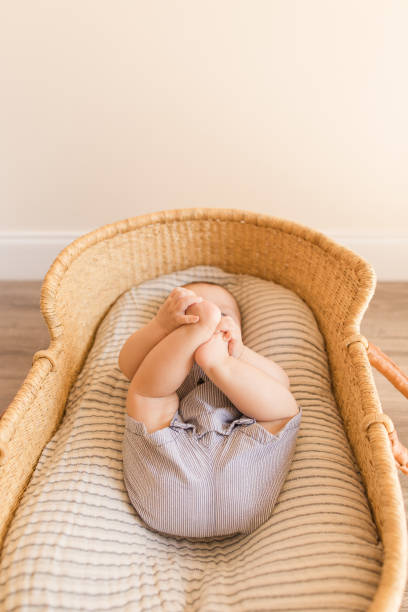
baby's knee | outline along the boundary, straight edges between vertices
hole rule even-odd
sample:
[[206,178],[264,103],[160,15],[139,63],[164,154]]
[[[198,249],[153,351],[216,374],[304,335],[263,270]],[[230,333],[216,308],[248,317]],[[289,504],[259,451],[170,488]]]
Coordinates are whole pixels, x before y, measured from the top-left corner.
[[205,300],[201,301],[203,302],[193,304],[186,309],[185,314],[190,315],[199,315],[199,321],[194,325],[202,324],[214,331],[221,319],[221,313],[220,309],[217,305],[212,302]]
[[169,426],[179,406],[179,398],[176,392],[164,397],[149,397],[141,395],[135,392],[132,392],[127,395],[126,408],[127,414],[136,420],[145,424],[148,434]]

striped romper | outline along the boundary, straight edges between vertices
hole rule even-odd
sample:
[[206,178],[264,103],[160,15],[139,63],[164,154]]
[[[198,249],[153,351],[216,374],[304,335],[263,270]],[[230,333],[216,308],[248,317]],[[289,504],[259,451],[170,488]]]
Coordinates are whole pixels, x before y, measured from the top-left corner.
[[302,414],[302,409],[274,436],[252,418],[247,417],[237,410],[226,395],[209,379],[201,367],[195,362],[178,391],[179,407],[168,427],[149,433],[143,423],[126,414],[124,438],[122,444],[124,481],[130,501],[147,528],[163,534],[203,540],[215,537],[250,533],[270,517],[292,461]]

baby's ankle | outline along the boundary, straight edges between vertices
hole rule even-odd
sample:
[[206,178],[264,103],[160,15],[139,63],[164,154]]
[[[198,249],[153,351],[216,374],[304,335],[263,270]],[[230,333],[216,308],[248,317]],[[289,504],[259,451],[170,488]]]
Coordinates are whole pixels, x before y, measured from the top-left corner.
[[221,338],[221,332],[211,335],[210,339],[199,346],[194,355],[194,358],[197,363],[207,374],[214,370],[219,370],[226,367],[227,361],[231,358],[228,354],[228,347],[226,342]]

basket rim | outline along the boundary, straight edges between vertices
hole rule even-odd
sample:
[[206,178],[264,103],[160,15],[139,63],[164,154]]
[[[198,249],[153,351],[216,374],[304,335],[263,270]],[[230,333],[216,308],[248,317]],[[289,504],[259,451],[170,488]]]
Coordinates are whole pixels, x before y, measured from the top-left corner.
[[[182,222],[207,220],[219,223],[245,223],[287,233],[315,245],[327,254],[343,262],[349,272],[354,274],[357,281],[357,285],[347,324],[353,324],[353,329],[347,328],[347,334],[359,332],[359,323],[375,290],[376,276],[374,269],[367,261],[350,249],[337,243],[323,233],[297,222],[271,215],[242,209],[228,208],[195,208],[163,210],[131,217],[101,226],[75,239],[62,250],[51,265],[44,278],[41,290],[41,310],[51,335],[51,346],[45,351],[39,351],[38,357],[45,357],[36,360],[21,387],[17,395],[3,417],[0,429],[0,446],[6,447],[17,426],[26,406],[32,398],[32,389],[44,383],[52,366],[53,351],[57,354],[64,336],[54,336],[53,331],[59,324],[56,317],[55,306],[59,291],[60,284],[71,264],[79,255],[99,242],[151,225]],[[393,557],[388,554],[383,567],[381,579],[375,597],[376,602],[382,599],[391,598],[390,589],[393,594],[393,602],[401,596],[402,583],[405,579],[405,569],[393,566]],[[376,444],[377,448],[386,449],[387,454],[391,457],[386,433],[378,423],[375,440],[371,444]],[[369,363],[361,342],[354,342],[352,352],[355,362],[362,360],[364,368],[369,368]],[[380,469],[381,478],[390,478],[395,499],[401,506],[402,498],[396,474],[383,474]],[[389,531],[396,522],[401,534],[405,538],[405,517],[392,515],[387,524]],[[396,544],[391,552],[398,557],[405,555],[405,540]],[[376,605],[375,610],[383,609]],[[395,588],[400,589],[396,594]]]
[[211,208],[193,207],[191,208],[166,209],[127,218],[101,226],[82,235],[75,239],[61,250],[50,266],[43,280],[40,300],[41,310],[52,338],[51,330],[60,325],[55,319],[55,310],[53,305],[57,297],[60,284],[71,263],[85,250],[104,240],[113,238],[119,234],[124,234],[149,225],[190,221],[203,221],[244,223],[288,233],[313,244],[323,250],[327,255],[342,260],[355,275],[359,285],[359,293],[361,309],[360,321],[375,291],[377,280],[376,272],[371,264],[362,257],[347,247],[341,245],[323,233],[298,222],[272,215],[242,209],[228,208]]

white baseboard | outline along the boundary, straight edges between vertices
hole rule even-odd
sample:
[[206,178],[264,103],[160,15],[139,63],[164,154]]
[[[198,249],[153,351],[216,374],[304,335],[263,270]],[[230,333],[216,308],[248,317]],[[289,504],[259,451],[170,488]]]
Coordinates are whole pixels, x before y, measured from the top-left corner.
[[[91,230],[85,230],[76,232],[51,231],[35,232],[0,232],[0,280],[43,280],[48,269],[62,249],[74,240]],[[337,243],[350,249],[370,263],[376,272],[378,281],[408,281],[408,236],[396,237],[347,235],[329,231],[319,230]]]
[[322,231],[325,235],[333,240],[340,245],[344,246],[351,250],[360,256],[374,268],[378,282],[397,281],[408,281],[408,231],[406,236],[356,235]]
[[39,231],[30,231],[10,232],[2,231],[0,235],[0,280],[43,280],[50,266],[61,251],[74,240],[87,232]]

